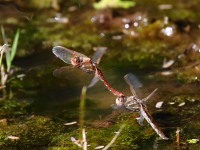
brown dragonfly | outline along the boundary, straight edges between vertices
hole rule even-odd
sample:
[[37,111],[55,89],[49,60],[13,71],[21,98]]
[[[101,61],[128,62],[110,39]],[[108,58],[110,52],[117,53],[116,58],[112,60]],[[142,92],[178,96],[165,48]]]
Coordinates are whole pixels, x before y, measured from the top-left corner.
[[[92,59],[88,57],[83,54],[77,52],[61,46],[54,46],[52,50],[55,55],[63,61],[68,64],[71,64],[73,67],[78,68],[86,73],[95,74],[95,75],[88,87],[91,87],[95,85],[98,81],[99,80],[101,80],[111,93],[119,97],[124,97],[124,94],[112,88],[105,78],[102,72],[98,67],[98,65],[102,57],[106,50],[105,48],[100,48],[97,50],[92,58]],[[58,69],[54,71],[59,73],[59,69]]]
[[158,90],[156,89],[145,98],[143,99],[138,98],[137,94],[136,96],[135,88],[140,88],[142,85],[139,81],[136,76],[130,73],[126,75],[125,74],[124,78],[128,85],[129,85],[131,92],[134,95],[130,96],[118,97],[116,100],[116,104],[111,106],[116,109],[122,107],[124,107],[130,110],[135,111],[139,111],[140,115],[139,119],[138,117],[138,122],[141,126],[142,124],[144,119],[148,122],[155,131],[160,137],[161,138],[166,140],[168,139],[165,135],[154,122],[152,117],[149,112],[145,103],[149,100],[152,95]]

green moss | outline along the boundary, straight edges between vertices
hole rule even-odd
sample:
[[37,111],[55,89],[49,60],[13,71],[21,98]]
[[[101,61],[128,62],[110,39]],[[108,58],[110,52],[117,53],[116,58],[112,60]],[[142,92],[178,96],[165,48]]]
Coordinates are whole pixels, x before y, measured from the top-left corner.
[[[104,145],[105,146],[111,141],[114,136],[116,131],[118,131],[121,125],[125,123],[125,128],[124,128],[115,142],[112,146],[112,149],[122,149],[126,150],[131,149],[135,149],[144,148],[142,145],[141,141],[145,143],[149,143],[147,147],[153,144],[151,141],[155,137],[155,133],[154,132],[150,127],[148,129],[145,122],[145,127],[143,127],[139,126],[135,119],[131,119],[129,115],[121,115],[116,118],[118,121],[118,123],[112,126],[105,128],[94,128],[87,126],[85,126],[85,127],[87,134],[87,141],[90,146],[89,148],[95,149],[94,148],[100,145]],[[79,129],[68,132],[67,132],[53,137],[51,141],[54,145],[49,147],[49,149],[64,149],[68,148],[73,149],[77,149],[77,146],[71,142],[71,137],[75,137],[77,139],[81,139],[82,135],[81,136],[82,131]]]
[[[53,137],[60,133],[61,130],[63,130],[63,126],[60,126],[60,125],[53,122],[49,118],[40,116],[32,116],[28,118],[27,118],[24,120],[19,122],[15,122],[15,123],[8,126],[3,129],[0,130],[0,143],[1,143],[0,147],[3,148],[21,148],[19,149],[38,147],[45,147],[50,144],[51,144],[51,141],[52,137]],[[10,136],[10,135],[19,137],[19,140],[15,140],[13,141],[7,137]]]
[[193,10],[185,9],[173,9],[172,12],[171,10],[169,15],[172,20],[186,20],[184,21],[191,20],[196,20],[198,16],[197,17],[197,13],[192,11]]
[[185,83],[199,83],[200,82],[200,78],[199,74],[192,74],[188,72],[181,72],[177,74],[177,78],[180,82]]
[[25,101],[8,100],[7,100],[1,100],[0,103],[0,114],[1,116],[16,115],[20,115],[26,113],[26,107],[30,106],[29,105],[29,103]]

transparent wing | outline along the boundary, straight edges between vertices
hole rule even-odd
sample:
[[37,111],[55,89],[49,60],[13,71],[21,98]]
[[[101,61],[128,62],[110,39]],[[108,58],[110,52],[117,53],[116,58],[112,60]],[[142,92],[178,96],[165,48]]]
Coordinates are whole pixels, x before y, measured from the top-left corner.
[[153,96],[153,94],[158,90],[156,89],[152,92],[146,97],[141,100],[143,104],[144,101],[145,102]]
[[99,78],[97,74],[95,72],[95,74],[94,78],[93,78],[88,86],[88,88],[90,88],[94,86],[99,80]]
[[120,106],[115,104],[111,104],[111,107],[114,109],[120,109],[124,107],[122,106]]
[[92,61],[98,64],[99,64],[100,61],[104,53],[106,52],[107,48],[108,47],[96,47],[96,51],[93,56],[92,59]]
[[58,78],[66,78],[68,74],[72,72],[74,68],[70,66],[66,66],[58,68],[53,71],[53,76],[57,77]]
[[66,63],[71,64],[71,58],[75,56],[82,57],[88,57],[82,54],[69,49],[61,46],[54,46],[52,50],[55,55],[59,58]]
[[138,123],[142,126],[143,125],[144,117],[142,113],[142,111],[139,112],[140,115],[137,119]]
[[124,78],[126,82],[129,86],[131,91],[134,96],[137,96],[134,88],[139,88],[143,86],[141,82],[140,82],[136,76],[130,73],[128,73],[128,74],[124,76]]
[[151,126],[154,130],[160,137],[161,138],[165,140],[169,139],[165,136],[165,135],[160,129],[153,121],[153,119],[151,115],[149,113],[145,105],[139,104],[141,105],[140,108],[140,112],[143,117],[144,119],[145,117],[145,119]]

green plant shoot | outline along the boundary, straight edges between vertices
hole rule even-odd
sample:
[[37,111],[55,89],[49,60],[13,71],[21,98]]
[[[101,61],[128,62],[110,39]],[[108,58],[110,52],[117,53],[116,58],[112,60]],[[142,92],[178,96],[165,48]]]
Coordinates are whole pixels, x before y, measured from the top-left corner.
[[15,35],[11,50],[12,51],[6,51],[6,57],[7,71],[8,73],[10,71],[11,65],[16,53],[18,43],[19,39],[20,30],[18,29]]
[[84,124],[85,110],[85,104],[86,94],[87,88],[85,85],[82,89],[80,100],[80,119],[79,117],[80,121],[80,128],[82,129]]
[[114,0],[102,0],[98,2],[93,4],[94,8],[97,9],[113,8],[122,8],[127,9],[131,7],[135,6],[135,2],[131,1]]

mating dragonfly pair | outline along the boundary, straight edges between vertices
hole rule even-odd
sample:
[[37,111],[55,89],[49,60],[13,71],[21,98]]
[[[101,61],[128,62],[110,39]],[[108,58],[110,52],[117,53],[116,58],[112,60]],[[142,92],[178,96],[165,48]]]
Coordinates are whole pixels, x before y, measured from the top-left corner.
[[[98,67],[98,65],[102,57],[106,50],[106,48],[99,48],[95,53],[92,59],[82,54],[72,50],[66,48],[61,46],[55,46],[52,50],[55,55],[63,61],[68,64],[70,64],[74,67],[78,68],[83,71],[89,73],[94,74],[94,77],[88,87],[92,87],[93,86],[100,80],[102,81],[107,88],[113,95],[117,96],[116,100],[116,104],[111,105],[113,108],[118,109],[124,107],[130,110],[135,111],[139,111],[140,115],[139,119],[138,120],[139,124],[143,124],[142,123],[145,118],[146,120],[160,137],[163,139],[168,139],[164,134],[153,121],[153,119],[149,113],[145,103],[155,92],[157,89],[155,90],[145,98],[143,99],[139,99],[135,92],[134,87],[138,88],[142,85],[133,74],[130,73],[124,76],[125,81],[126,81],[130,88],[133,95],[131,96],[126,96],[122,93],[112,87],[107,81],[104,76],[102,72]],[[59,72],[59,69],[57,69],[56,72]]]

